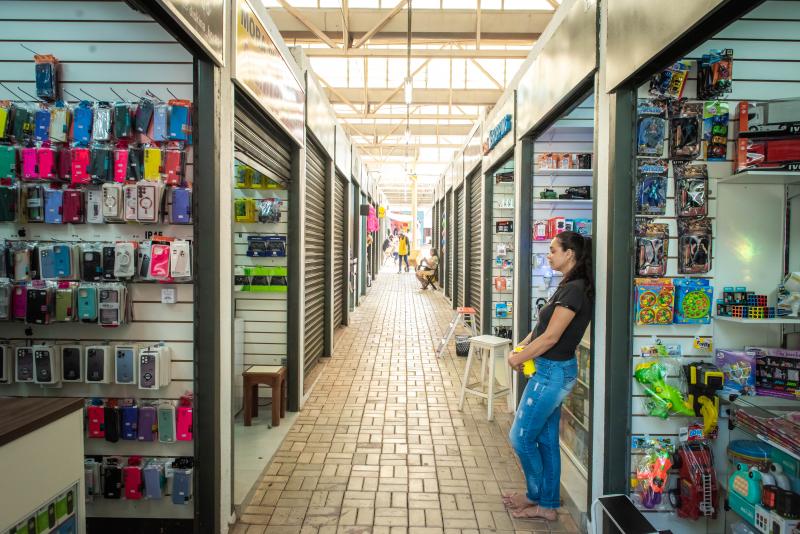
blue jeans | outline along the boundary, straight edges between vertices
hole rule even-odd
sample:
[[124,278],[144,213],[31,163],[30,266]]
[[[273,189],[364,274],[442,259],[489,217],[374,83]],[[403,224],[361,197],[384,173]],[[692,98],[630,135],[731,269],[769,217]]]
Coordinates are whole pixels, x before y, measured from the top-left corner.
[[577,365],[575,357],[565,361],[556,361],[538,357],[535,361],[537,371],[528,381],[517,409],[515,420],[509,433],[509,440],[519,458],[526,479],[528,499],[539,504],[543,508],[554,509],[560,507],[560,477],[561,471],[559,437],[559,428],[561,403],[574,387],[577,375]]

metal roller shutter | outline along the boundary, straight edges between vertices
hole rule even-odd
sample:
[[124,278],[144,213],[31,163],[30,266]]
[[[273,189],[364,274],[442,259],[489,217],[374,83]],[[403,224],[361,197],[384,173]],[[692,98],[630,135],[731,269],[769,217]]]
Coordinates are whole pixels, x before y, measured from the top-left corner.
[[453,197],[452,190],[448,190],[446,197],[446,214],[447,236],[447,254],[445,258],[446,264],[446,279],[445,294],[452,298],[453,292],[453,260],[452,262],[454,246],[454,229],[452,213],[453,205]]
[[346,297],[345,293],[346,279],[345,265],[346,247],[346,236],[345,231],[347,222],[344,217],[345,213],[345,190],[346,184],[344,178],[337,173],[334,190],[334,223],[333,264],[334,268],[333,323],[334,328],[343,324]]
[[466,231],[465,216],[465,190],[463,184],[456,192],[456,197],[454,219],[454,224],[456,228],[455,249],[454,260],[455,258],[455,282],[456,288],[455,292],[456,296],[455,302],[456,306],[465,306],[464,297],[464,244],[466,240],[465,229]]
[[268,175],[282,183],[287,183],[291,175],[292,149],[291,141],[284,133],[264,120],[257,122],[251,118],[252,111],[237,98],[237,107],[234,119],[235,147],[237,151],[241,152],[257,161],[269,171]]
[[468,305],[477,309],[476,317],[479,327],[481,323],[480,313],[481,309],[481,295],[482,275],[481,268],[482,250],[481,235],[483,214],[481,201],[482,195],[482,176],[480,172],[476,172],[470,178],[470,217],[469,260],[468,270],[469,274],[469,300]]
[[306,372],[315,365],[319,357],[323,355],[324,348],[325,296],[325,242],[326,208],[325,182],[326,157],[322,149],[307,135],[307,157],[304,223],[305,231],[305,270],[304,367]]

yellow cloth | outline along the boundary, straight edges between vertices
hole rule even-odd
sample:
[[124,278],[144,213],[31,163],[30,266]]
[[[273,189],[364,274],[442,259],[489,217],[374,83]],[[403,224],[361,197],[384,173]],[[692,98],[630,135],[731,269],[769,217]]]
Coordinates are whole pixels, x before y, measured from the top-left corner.
[[408,242],[408,238],[404,237],[402,237],[399,241],[398,254],[402,256],[408,255],[409,251]]

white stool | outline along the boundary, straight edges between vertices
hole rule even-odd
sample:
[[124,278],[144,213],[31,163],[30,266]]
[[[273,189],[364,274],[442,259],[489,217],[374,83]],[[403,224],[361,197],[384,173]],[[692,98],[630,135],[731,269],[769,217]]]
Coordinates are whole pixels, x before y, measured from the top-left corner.
[[[488,421],[493,420],[493,410],[494,398],[508,394],[510,388],[502,388],[495,391],[495,362],[498,357],[504,362],[512,344],[509,339],[488,335],[483,335],[470,338],[470,346],[464,376],[458,409],[462,410],[465,397],[467,393],[487,400],[488,406]],[[477,357],[481,359],[480,381],[472,384],[468,382],[472,364]],[[506,384],[511,384],[510,367],[503,365],[508,374]],[[488,383],[484,384],[488,368]]]

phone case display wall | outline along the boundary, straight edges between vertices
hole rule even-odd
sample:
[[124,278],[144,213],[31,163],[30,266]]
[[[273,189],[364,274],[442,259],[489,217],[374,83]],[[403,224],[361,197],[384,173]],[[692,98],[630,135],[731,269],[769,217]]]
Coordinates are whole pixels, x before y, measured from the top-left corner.
[[500,337],[513,338],[513,297],[514,239],[513,217],[514,211],[514,163],[512,158],[494,172],[491,185],[492,197],[492,223],[490,229],[492,233],[492,255],[490,259],[492,267],[491,312],[492,333]]
[[80,523],[77,501],[79,497],[79,488],[77,483],[72,487],[50,499],[39,509],[30,511],[6,533],[11,534],[26,533],[69,534],[77,534]]
[[[532,220],[532,270],[531,274],[532,326],[536,323],[539,310],[553,294],[562,279],[561,274],[552,270],[547,259],[551,239],[563,230],[571,230],[591,237],[593,216],[591,193],[593,154],[593,97],[588,97],[534,141]],[[562,406],[560,435],[562,449],[568,455],[580,476],[588,480],[588,457],[591,440],[590,427],[590,348],[589,329],[577,352],[579,368],[579,381]],[[586,503],[578,503],[584,512]]]
[[[193,465],[192,418],[194,301],[193,270],[193,178],[192,125],[193,59],[158,23],[120,3],[75,2],[64,6],[41,2],[13,2],[3,8],[27,18],[38,9],[47,9],[48,18],[60,22],[28,21],[19,38],[46,42],[48,55],[36,55],[8,43],[14,61],[2,64],[6,80],[0,89],[0,135],[0,317],[4,337],[0,341],[0,394],[16,396],[74,396],[87,398],[85,455],[97,465],[94,490],[87,505],[87,517],[193,518],[191,499],[174,500],[175,469]],[[104,20],[115,20],[114,39],[132,43],[118,45],[112,54],[100,43],[77,45],[107,26]],[[143,475],[151,463],[163,466],[163,499],[142,493],[148,480]],[[136,63],[114,64],[121,55],[135,59]]]
[[288,278],[287,261],[288,212],[289,208],[288,177],[276,175],[243,154],[237,153],[235,163],[234,222],[235,274],[234,284],[236,304],[236,318],[245,320],[245,340],[243,365],[286,365],[286,334]]
[[[725,29],[722,43],[715,38],[653,77],[652,82],[640,88],[636,122],[635,277],[631,284],[634,303],[632,461],[635,501],[645,511],[670,511],[676,515],[675,532],[714,532],[748,528],[752,531],[790,533],[800,519],[800,418],[800,401],[795,393],[800,382],[799,351],[779,347],[796,344],[799,319],[793,318],[792,296],[800,290],[790,273],[800,271],[797,236],[786,230],[797,217],[800,177],[778,164],[777,151],[760,160],[753,145],[763,135],[795,143],[782,123],[790,118],[791,103],[780,113],[766,114],[772,100],[800,96],[798,84],[784,86],[773,82],[784,77],[782,68],[764,58],[781,56],[780,35],[800,28],[795,21],[785,27],[774,23],[800,7],[798,2],[768,2]],[[737,41],[744,34],[760,43]],[[735,43],[735,49],[719,49],[726,43]],[[755,122],[743,132],[747,120]],[[742,165],[741,158],[754,160]]]

